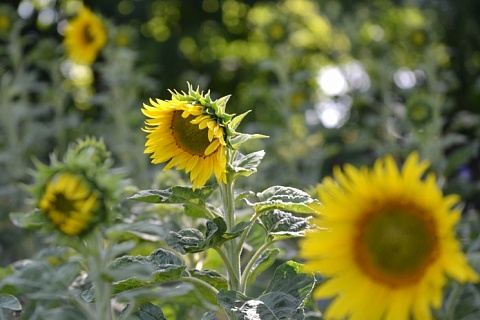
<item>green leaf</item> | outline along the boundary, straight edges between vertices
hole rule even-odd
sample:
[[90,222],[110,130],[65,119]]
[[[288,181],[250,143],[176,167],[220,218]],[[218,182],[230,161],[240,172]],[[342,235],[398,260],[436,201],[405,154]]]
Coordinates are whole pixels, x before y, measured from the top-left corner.
[[[175,281],[181,277],[186,267],[184,261],[173,253],[162,248],[158,248],[148,256],[125,256],[118,258],[108,266],[110,276],[114,278],[112,284],[114,296],[124,291],[137,289],[157,284]],[[93,301],[95,294],[95,288],[93,287],[81,294],[85,301],[89,302]]]
[[218,295],[218,304],[227,310],[233,311],[238,319],[250,320],[265,319],[290,319],[297,320],[304,319],[304,309],[310,296],[315,284],[315,278],[313,274],[302,273],[302,265],[289,261],[278,267],[270,284],[265,292],[259,297],[255,299],[246,296],[239,292],[221,290]]
[[20,303],[16,297],[12,295],[8,294],[0,294],[0,308],[7,309],[15,311],[19,311],[23,309]]
[[252,111],[250,110],[247,111],[241,114],[236,116],[229,122],[229,126],[232,130],[236,130],[239,125],[246,115]]
[[183,229],[178,232],[170,231],[169,235],[165,239],[166,243],[171,247],[177,251],[183,254],[190,252],[198,252],[203,251],[203,247],[201,247],[201,244],[204,243],[205,239],[202,233],[197,229],[191,228]]
[[139,307],[128,319],[129,320],[166,320],[166,319],[161,308],[151,303],[147,302]]
[[272,210],[264,214],[259,217],[260,224],[265,230],[267,234],[271,241],[277,241],[290,238],[300,237],[304,236],[305,232],[309,227],[308,218],[298,217],[294,216],[292,213],[279,210]]
[[161,190],[152,189],[146,190],[142,190],[127,199],[129,199],[149,203],[158,203],[181,204],[188,204],[205,205],[207,199],[215,190],[219,186],[215,185],[208,185],[198,189],[193,190],[191,187],[176,186]]
[[208,270],[204,270],[188,269],[188,273],[193,277],[200,279],[206,282],[214,287],[218,290],[225,289],[225,291],[228,287],[228,283],[224,276],[216,271]]
[[[191,277],[199,279],[213,286],[218,290],[227,290],[228,286],[228,282],[227,282],[226,278],[219,273],[215,271],[209,270],[203,270],[189,269],[188,272]],[[214,305],[216,304],[217,296],[210,291],[205,288],[201,285],[193,283],[200,294],[203,300]]]
[[69,287],[74,281],[80,273],[81,269],[79,262],[69,262],[53,267],[49,262],[28,260],[29,261],[23,261],[24,265],[18,266],[16,272],[4,278],[0,281],[0,287],[3,292],[15,293],[19,291],[24,295],[32,299],[46,300],[50,299],[55,300],[65,299],[71,296],[72,292]]
[[266,290],[266,292],[282,292],[292,296],[300,300],[303,306],[310,297],[316,281],[314,275],[311,273],[304,273],[302,270],[304,266],[293,261],[287,261],[278,267],[275,272],[274,276]]
[[305,192],[292,187],[274,186],[256,194],[253,201],[245,200],[247,204],[255,208],[256,212],[262,212],[277,209],[301,213],[313,214],[317,212],[308,205],[315,203],[316,201]]
[[35,209],[27,213],[23,212],[19,213],[17,212],[13,212],[9,214],[9,218],[14,225],[20,228],[31,229],[38,229],[45,225],[48,221],[43,213],[39,209]]
[[248,176],[253,173],[257,172],[257,168],[266,153],[262,150],[255,152],[245,155],[244,155],[239,152],[235,153],[235,158],[231,167],[229,168],[235,173],[235,177],[242,175],[243,176]]
[[199,230],[192,228],[184,229],[177,232],[171,231],[165,240],[169,246],[183,254],[190,253],[201,252],[213,247],[220,247],[225,242],[237,237],[248,227],[249,223],[247,222],[242,222],[232,228],[231,232],[226,232],[227,228],[225,221],[220,216],[212,220],[208,220],[206,224],[206,232],[205,237]]
[[242,144],[249,140],[254,139],[258,139],[269,138],[269,137],[264,135],[258,134],[252,134],[236,133],[238,134],[228,140],[228,141],[231,147],[235,150],[239,149]]
[[217,299],[218,304],[223,308],[227,310],[236,310],[240,308],[244,303],[250,300],[252,300],[253,299],[237,291],[229,290],[230,291],[220,290]]
[[258,259],[255,262],[252,267],[252,271],[250,273],[248,280],[248,284],[250,284],[254,282],[258,275],[262,273],[264,271],[274,263],[276,258],[280,251],[277,247],[273,249],[269,249],[262,253]]

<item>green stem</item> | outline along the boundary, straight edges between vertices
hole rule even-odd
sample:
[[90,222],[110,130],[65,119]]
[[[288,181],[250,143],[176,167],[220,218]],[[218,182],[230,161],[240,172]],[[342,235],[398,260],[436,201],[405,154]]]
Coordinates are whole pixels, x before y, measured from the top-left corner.
[[200,279],[193,277],[182,277],[181,280],[199,285],[211,292],[213,295],[217,296],[219,292],[216,288],[204,281]]
[[225,265],[227,269],[228,277],[228,282],[229,290],[234,290],[238,287],[239,279],[240,278],[236,273],[227,255],[220,248],[216,247],[212,248],[218,253]]
[[264,211],[258,211],[252,216],[250,220],[251,224],[244,230],[241,236],[237,245],[236,252],[236,254],[240,257],[242,252],[245,241],[253,226],[255,221]]
[[[224,244],[223,248],[225,251],[225,258],[221,258],[226,262],[228,261],[227,268],[230,264],[230,268],[228,271],[228,276],[229,290],[238,290],[239,280],[241,276],[241,272],[240,257],[237,253],[236,246],[237,239],[232,239]],[[234,195],[234,179],[227,173],[227,182],[219,184],[223,203],[224,215],[228,231],[232,230],[236,223]],[[233,161],[234,155],[233,151],[228,149],[227,152],[227,163],[231,163]],[[219,253],[222,250],[218,250]]]
[[103,239],[98,231],[87,239],[88,253],[87,262],[89,266],[89,272],[95,285],[96,290],[95,293],[95,297],[96,317],[93,319],[112,320],[111,295],[111,283],[105,279],[105,274],[107,262],[107,253],[105,249],[104,250]]
[[85,302],[84,300],[77,296],[75,296],[73,300],[74,303],[80,308],[82,312],[87,318],[88,319],[95,319],[96,317],[95,315],[89,307]]
[[272,243],[271,241],[267,241],[257,250],[249,261],[245,268],[241,278],[240,283],[241,292],[245,294],[247,284],[251,274],[252,268],[254,264],[260,256]]
[[206,207],[198,204],[192,203],[190,203],[188,204],[204,212],[208,217],[208,218],[213,219],[217,217],[218,217],[222,216],[213,211],[212,211]]

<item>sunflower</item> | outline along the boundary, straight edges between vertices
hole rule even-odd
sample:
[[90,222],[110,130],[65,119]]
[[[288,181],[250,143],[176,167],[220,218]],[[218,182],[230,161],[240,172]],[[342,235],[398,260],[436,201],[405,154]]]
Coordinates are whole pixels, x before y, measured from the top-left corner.
[[99,219],[98,215],[98,197],[81,178],[76,175],[66,172],[62,172],[57,175],[47,184],[42,197],[39,202],[39,207],[56,228],[57,228],[63,233],[70,236],[81,235],[87,232]]
[[175,166],[177,170],[183,170],[190,175],[194,190],[203,187],[213,172],[218,182],[226,182],[226,165],[227,161],[225,148],[226,144],[224,128],[218,123],[215,114],[204,113],[204,107],[191,101],[183,101],[173,94],[171,100],[149,99],[151,105],[144,104],[142,111],[144,115],[150,118],[145,121],[144,131],[148,133],[147,138],[145,153],[151,153],[152,163],[157,164],[169,161],[163,170],[167,170]]
[[318,272],[330,278],[315,291],[314,297],[318,299],[335,298],[325,312],[326,319],[391,319],[400,320],[413,318],[418,319],[431,319],[430,308],[438,309],[442,303],[442,289],[449,277],[460,282],[478,281],[479,277],[468,264],[455,237],[454,228],[461,215],[458,209],[452,208],[460,201],[457,195],[444,196],[437,185],[433,174],[422,177],[429,165],[426,161],[420,161],[415,151],[407,159],[400,171],[391,155],[377,160],[373,169],[345,166],[343,171],[337,168],[334,172],[334,179],[327,177],[317,190],[322,205],[316,223],[320,228],[307,234],[300,244],[300,256],[305,258],[308,271]]
[[92,64],[96,59],[99,52],[104,46],[107,40],[106,30],[100,18],[93,13],[87,8],[84,6],[77,16],[69,22],[65,29],[65,33],[64,44],[66,48],[68,57],[74,61],[79,63]]

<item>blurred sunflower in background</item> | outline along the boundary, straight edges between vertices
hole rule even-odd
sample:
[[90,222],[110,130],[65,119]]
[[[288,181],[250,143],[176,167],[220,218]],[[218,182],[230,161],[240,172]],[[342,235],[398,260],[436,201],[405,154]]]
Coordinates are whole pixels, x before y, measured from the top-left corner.
[[183,95],[172,93],[172,100],[150,99],[150,105],[145,104],[142,113],[150,119],[145,120],[144,132],[148,132],[145,153],[151,153],[152,163],[157,164],[169,161],[163,170],[167,170],[175,166],[177,170],[183,170],[190,175],[194,190],[198,188],[202,188],[213,173],[219,183],[226,183],[226,166],[227,162],[226,151],[226,132],[223,126],[224,119],[210,106],[216,102],[210,102],[209,96],[207,99],[190,87],[189,95]]
[[99,17],[94,14],[91,10],[86,7],[83,7],[75,18],[69,21],[64,31],[64,45],[66,49],[68,58],[78,63],[87,64],[92,64],[97,58],[100,51],[105,45],[107,41],[107,35],[104,25]]
[[100,214],[98,201],[98,197],[95,192],[79,176],[66,172],[62,172],[53,178],[47,185],[44,193],[39,203],[39,207],[53,224],[63,233],[72,236],[83,234],[90,229],[93,224],[100,219]]
[[113,205],[117,201],[121,187],[122,175],[111,168],[113,161],[102,140],[88,137],[84,140],[79,140],[74,144],[70,145],[62,160],[58,159],[55,154],[51,155],[50,164],[46,165],[36,161],[36,171],[32,174],[36,182],[28,188],[35,197],[38,209],[31,214],[38,215],[35,221],[45,221],[37,226],[49,233],[53,230],[60,231],[62,235],[83,237],[91,233],[99,224],[108,225]]
[[449,277],[459,282],[478,281],[479,277],[469,265],[455,236],[454,228],[461,216],[460,210],[452,208],[460,201],[457,195],[443,196],[432,173],[421,179],[430,163],[419,160],[418,153],[414,152],[407,159],[401,171],[390,156],[376,160],[373,169],[345,166],[343,171],[337,168],[334,172],[334,179],[326,178],[318,188],[319,199],[323,205],[319,208],[320,215],[315,221],[319,229],[309,233],[300,244],[300,256],[305,258],[308,271],[317,272],[331,278],[314,292],[315,299],[335,298],[326,309],[325,317],[329,319],[376,319],[407,320],[411,318],[420,319],[432,319],[430,308],[439,309],[442,304],[442,289]]

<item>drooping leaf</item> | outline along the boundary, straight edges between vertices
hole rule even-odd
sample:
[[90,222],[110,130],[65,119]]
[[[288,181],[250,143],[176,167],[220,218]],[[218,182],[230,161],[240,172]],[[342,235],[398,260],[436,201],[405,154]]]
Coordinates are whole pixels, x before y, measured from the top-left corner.
[[[189,269],[188,272],[191,277],[199,279],[209,284],[218,290],[226,290],[228,287],[227,279],[219,273],[215,271],[211,270],[203,270]],[[216,294],[212,293],[212,291],[208,290],[203,286],[195,283],[193,283],[200,294],[203,300],[209,302],[207,303],[216,304],[217,298]]]
[[191,204],[204,205],[209,196],[214,192],[218,185],[208,185],[198,189],[193,190],[191,187],[176,186],[161,190],[152,189],[146,190],[142,190],[127,199],[129,199],[149,203],[158,203],[181,204]]
[[214,287],[218,290],[225,289],[225,291],[228,287],[228,283],[226,278],[222,275],[216,271],[210,270],[204,270],[188,269],[188,273],[193,277],[200,279],[206,282]]
[[252,201],[245,199],[248,205],[254,207],[257,212],[262,212],[277,209],[301,213],[313,214],[317,212],[309,205],[317,202],[305,192],[295,188],[291,187],[277,186],[273,186],[261,192],[257,193]]
[[[117,294],[129,290],[137,289],[157,284],[178,280],[182,275],[186,267],[184,261],[173,253],[161,248],[153,252],[148,256],[125,256],[118,258],[108,266],[109,274],[115,279],[112,284],[113,290],[113,294]],[[95,287],[93,287],[83,293],[82,297],[85,301],[89,302],[93,301],[95,294]]]
[[181,253],[189,253],[200,252],[213,247],[220,247],[225,242],[237,237],[248,227],[249,223],[247,222],[241,222],[233,228],[230,232],[226,232],[227,228],[225,221],[220,216],[212,220],[208,220],[206,224],[206,230],[205,237],[199,230],[191,228],[181,230],[178,232],[173,232],[172,230],[165,240],[170,246]]
[[171,247],[177,251],[183,254],[190,252],[196,252],[203,251],[203,247],[201,245],[205,240],[204,235],[197,229],[191,228],[183,229],[178,232],[170,231],[169,235],[165,239],[166,243]]
[[305,231],[309,228],[308,218],[294,216],[292,213],[279,210],[273,210],[265,213],[259,217],[260,224],[265,230],[267,234],[271,241],[277,241],[279,240],[304,236]]
[[166,320],[166,319],[162,310],[160,307],[148,302],[139,307],[128,319],[129,320]]
[[0,308],[7,309],[15,311],[19,311],[23,309],[19,301],[15,296],[8,294],[0,294]]
[[257,168],[266,153],[262,150],[255,152],[245,155],[244,155],[239,152],[235,153],[235,158],[230,168],[235,174],[235,177],[242,175],[243,176],[248,176],[257,171]]
[[253,265],[248,280],[248,284],[250,284],[254,282],[258,275],[262,273],[264,271],[274,263],[276,258],[280,251],[277,247],[273,249],[269,249],[262,253],[255,263]]

